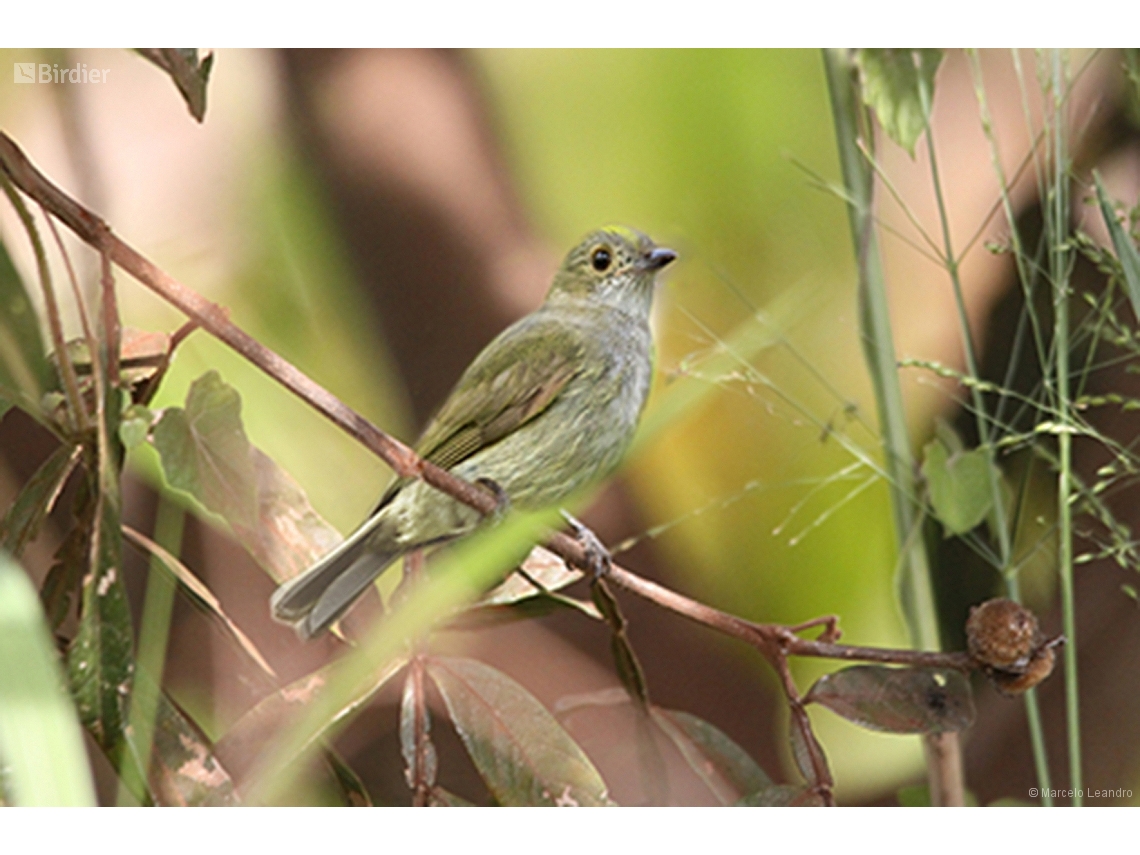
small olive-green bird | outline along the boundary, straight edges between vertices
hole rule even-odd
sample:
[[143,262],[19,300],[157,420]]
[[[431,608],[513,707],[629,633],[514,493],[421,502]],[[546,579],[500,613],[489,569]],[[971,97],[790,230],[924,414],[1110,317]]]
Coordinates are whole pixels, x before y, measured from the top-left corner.
[[[654,349],[649,324],[656,274],[677,257],[674,251],[656,246],[647,236],[631,229],[610,226],[588,234],[565,258],[541,307],[500,333],[472,362],[423,433],[415,449],[422,457],[466,480],[492,483],[514,508],[537,509],[553,506],[613,471],[629,446],[649,392]],[[388,488],[373,513],[342,544],[301,575],[278,588],[271,600],[273,618],[293,625],[304,639],[321,633],[337,620],[392,561],[409,552],[465,534],[479,525],[481,514],[419,480],[399,478]]]

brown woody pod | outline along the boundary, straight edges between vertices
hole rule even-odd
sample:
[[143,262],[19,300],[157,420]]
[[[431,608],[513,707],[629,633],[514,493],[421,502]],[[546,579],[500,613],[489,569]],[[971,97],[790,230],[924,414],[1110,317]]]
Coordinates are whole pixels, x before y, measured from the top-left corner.
[[1043,639],[1036,616],[1026,608],[1008,599],[996,598],[973,607],[966,625],[969,654],[1002,693],[1009,695],[1020,694],[1035,686],[1051,674],[1055,664],[1054,647],[1062,641],[1060,637],[1048,642]]
[[969,653],[974,660],[984,667],[1021,674],[1028,668],[1043,640],[1034,613],[1009,599],[999,598],[989,600],[972,608],[966,627]]

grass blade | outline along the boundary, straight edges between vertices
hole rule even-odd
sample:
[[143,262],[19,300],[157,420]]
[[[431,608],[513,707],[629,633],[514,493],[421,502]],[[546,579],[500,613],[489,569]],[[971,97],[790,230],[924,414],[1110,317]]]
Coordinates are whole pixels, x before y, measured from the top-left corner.
[[16,805],[69,806],[94,806],[94,789],[76,713],[64,689],[63,674],[35,591],[20,566],[5,553],[0,551],[0,756],[8,767],[7,794]]

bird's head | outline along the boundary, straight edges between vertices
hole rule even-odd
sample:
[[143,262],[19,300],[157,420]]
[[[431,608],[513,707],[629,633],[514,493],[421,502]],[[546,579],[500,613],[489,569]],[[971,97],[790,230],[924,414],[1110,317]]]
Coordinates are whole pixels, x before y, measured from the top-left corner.
[[555,275],[547,300],[585,299],[613,306],[635,314],[648,314],[652,299],[655,274],[678,257],[674,251],[658,246],[645,234],[622,226],[608,226],[592,232],[570,251]]

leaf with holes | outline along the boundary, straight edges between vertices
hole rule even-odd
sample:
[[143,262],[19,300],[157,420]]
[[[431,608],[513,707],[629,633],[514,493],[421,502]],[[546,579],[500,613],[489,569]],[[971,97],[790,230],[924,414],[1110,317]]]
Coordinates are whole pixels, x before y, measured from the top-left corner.
[[[84,543],[85,570],[82,582],[78,630],[68,649],[67,665],[71,688],[81,722],[118,770],[135,761],[132,752],[126,750],[127,710],[134,670],[131,616],[122,579],[120,516],[118,492],[107,485],[97,494],[90,475],[77,499],[79,527]],[[135,796],[141,802],[147,801],[147,794],[136,791]],[[142,774],[134,774],[133,781],[143,781]]]
[[975,712],[969,682],[965,675],[955,670],[926,668],[892,668],[875,665],[858,665],[821,677],[808,692],[805,701],[819,703],[847,719],[868,729],[898,733],[937,733],[963,730],[973,722]]
[[213,745],[196,724],[163,692],[159,694],[154,727],[153,755],[150,765],[150,789],[156,804],[166,806],[229,806],[239,804],[231,776],[216,757]]
[[427,661],[427,672],[440,690],[453,723],[482,778],[498,802],[507,806],[597,806],[610,804],[605,782],[582,750],[556,720],[530,693],[502,672],[471,659],[433,657]]

